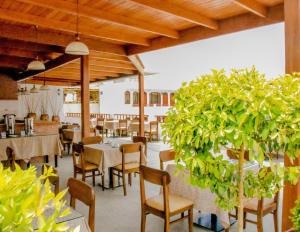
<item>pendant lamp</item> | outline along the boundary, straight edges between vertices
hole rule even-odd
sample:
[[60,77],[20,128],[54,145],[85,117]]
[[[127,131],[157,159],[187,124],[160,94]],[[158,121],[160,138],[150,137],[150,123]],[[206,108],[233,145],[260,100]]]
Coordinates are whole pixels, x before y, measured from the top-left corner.
[[[27,70],[39,71],[40,70],[45,70],[45,66],[43,62],[39,60],[38,56],[37,55],[36,59],[30,62],[27,67]],[[38,39],[38,35],[37,26],[35,26],[36,38],[36,42],[39,42],[37,41]]]
[[67,45],[66,50],[65,48],[65,52],[66,54],[77,55],[87,55],[89,54],[89,50],[87,46],[87,45],[80,41],[79,34],[79,0],[77,0],[77,12],[76,29],[76,33],[75,37],[76,37],[75,41],[73,41]]
[[44,83],[43,84],[40,88],[41,91],[48,91],[49,89],[48,85],[46,85],[45,71],[44,74]]

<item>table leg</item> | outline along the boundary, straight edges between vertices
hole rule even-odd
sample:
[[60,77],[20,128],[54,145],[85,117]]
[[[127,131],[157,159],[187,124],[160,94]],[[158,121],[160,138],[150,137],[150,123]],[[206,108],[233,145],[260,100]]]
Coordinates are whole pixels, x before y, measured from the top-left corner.
[[57,169],[58,165],[58,155],[55,155],[54,157],[55,161],[54,159],[55,163],[55,166]]
[[49,163],[49,156],[47,155],[45,156],[44,157],[44,161],[45,163]]

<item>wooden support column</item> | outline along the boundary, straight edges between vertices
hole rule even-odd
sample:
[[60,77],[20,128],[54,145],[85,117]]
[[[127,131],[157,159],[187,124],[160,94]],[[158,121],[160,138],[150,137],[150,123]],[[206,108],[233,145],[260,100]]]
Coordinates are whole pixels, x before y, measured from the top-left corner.
[[80,65],[81,85],[81,120],[82,134],[82,138],[87,137],[90,135],[90,110],[89,103],[90,99],[89,86],[90,79],[89,60],[89,56],[81,56],[80,61]]
[[139,127],[140,135],[140,136],[144,136],[144,107],[145,103],[144,92],[144,74],[140,72],[138,75],[139,87],[139,116],[140,124],[139,122],[140,128]]
[[[300,72],[300,0],[284,0],[285,34],[285,55],[286,69],[286,73]],[[292,185],[285,183],[283,198],[282,231],[286,231],[292,227],[292,223],[290,219],[290,210],[295,206],[295,201],[300,195],[300,182],[296,185]],[[300,165],[300,156],[292,165],[287,156],[285,156],[284,160],[285,166],[296,165]]]

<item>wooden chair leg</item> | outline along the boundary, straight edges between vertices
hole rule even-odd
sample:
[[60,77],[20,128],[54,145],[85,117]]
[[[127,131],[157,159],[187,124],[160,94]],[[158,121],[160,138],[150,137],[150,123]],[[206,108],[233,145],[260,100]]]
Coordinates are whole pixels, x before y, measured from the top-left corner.
[[92,171],[93,185],[95,188],[95,171]]
[[274,228],[275,232],[278,232],[278,212],[276,209],[273,214],[274,224]]
[[82,181],[85,182],[85,171],[82,171]]
[[181,218],[184,218],[184,212],[181,213]]
[[259,232],[263,232],[263,219],[262,215],[259,215],[258,213],[257,218],[257,231]]
[[[188,219],[189,227],[189,232],[192,232],[193,230],[193,209],[189,209],[191,210],[188,210],[188,217],[189,215]],[[184,217],[184,212],[183,215]]]
[[145,232],[146,220],[146,214],[144,210],[142,208],[141,219],[141,232]]
[[164,226],[164,232],[170,232],[170,218],[169,217],[165,217]]
[[243,228],[246,229],[246,224],[247,212],[243,212]]
[[77,176],[77,171],[75,167],[74,168],[74,172],[73,175],[75,179]]
[[114,182],[114,174],[112,169],[112,174],[111,175],[112,181],[111,179],[112,183],[112,188],[114,191],[114,185],[115,187]]
[[132,174],[130,172],[128,175],[128,181],[130,186],[132,186]]
[[122,173],[122,178],[123,186],[124,196],[128,195],[127,194],[126,187],[126,180],[125,176],[126,178],[125,173]]

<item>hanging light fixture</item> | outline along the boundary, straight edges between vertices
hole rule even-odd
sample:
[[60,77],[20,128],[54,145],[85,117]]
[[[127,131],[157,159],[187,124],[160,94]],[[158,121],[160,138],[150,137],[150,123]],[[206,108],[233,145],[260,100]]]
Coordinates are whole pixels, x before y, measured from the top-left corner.
[[76,40],[68,44],[65,50],[66,55],[67,54],[76,55],[87,55],[89,54],[89,50],[87,46],[87,45],[82,42],[80,42],[79,33],[79,0],[77,0],[77,8],[76,29]]
[[35,83],[31,89],[30,88],[30,93],[35,94],[35,93],[39,93],[38,87],[37,89],[35,85]]
[[40,88],[41,91],[48,91],[49,89],[48,85],[46,85],[46,81],[45,72],[44,73],[44,82],[42,86]]
[[[33,71],[45,70],[45,66],[43,62],[39,60],[38,56],[37,55],[36,59],[30,62],[27,67],[27,70],[35,70]],[[36,36],[36,43],[38,39],[38,35],[37,26],[35,26]]]
[[27,89],[26,80],[25,81],[25,88],[23,90],[23,95],[30,95],[30,91]]

